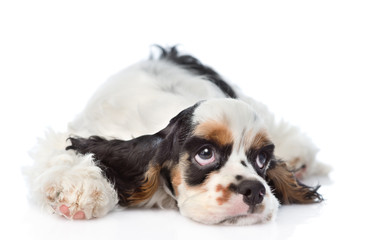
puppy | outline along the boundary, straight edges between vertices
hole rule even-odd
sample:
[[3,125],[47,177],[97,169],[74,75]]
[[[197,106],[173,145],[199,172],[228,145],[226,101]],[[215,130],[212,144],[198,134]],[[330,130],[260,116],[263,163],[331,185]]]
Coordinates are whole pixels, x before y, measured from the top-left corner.
[[238,89],[227,82],[216,72],[191,56],[182,54],[174,47],[165,49],[160,47],[159,55],[131,66],[108,80],[93,96],[82,113],[71,122],[64,133],[49,131],[44,139],[40,140],[32,154],[35,163],[28,171],[31,194],[35,201],[48,210],[70,219],[87,219],[104,216],[118,205],[125,207],[157,207],[178,209],[182,215],[204,224],[227,224],[244,225],[270,221],[275,218],[279,204],[306,203],[321,202],[322,196],[317,192],[318,187],[309,187],[299,182],[295,175],[299,178],[315,174],[326,174],[329,168],[315,160],[317,149],[310,140],[296,128],[284,122],[276,122],[273,116],[264,105],[246,96]]

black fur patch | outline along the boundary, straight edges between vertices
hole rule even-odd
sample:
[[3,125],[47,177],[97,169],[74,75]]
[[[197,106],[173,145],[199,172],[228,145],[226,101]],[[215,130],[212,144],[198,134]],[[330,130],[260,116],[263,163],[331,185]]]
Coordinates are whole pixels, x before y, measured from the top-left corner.
[[[232,151],[232,145],[220,146],[210,141],[198,137],[194,137],[186,141],[185,145],[184,150],[189,156],[189,163],[188,167],[186,171],[186,181],[188,185],[193,186],[199,185],[203,183],[211,172],[216,171],[223,167],[227,161]],[[195,161],[194,157],[203,146],[209,146],[214,149],[216,161],[212,163],[205,166],[201,166]]]
[[199,60],[194,57],[190,55],[181,55],[178,51],[176,46],[169,48],[164,48],[160,46],[156,45],[161,51],[160,59],[165,59],[175,63],[183,68],[188,70],[198,75],[204,76],[204,78],[213,83],[229,98],[237,98],[235,91],[226,83],[218,73],[211,68],[207,66],[202,64]]
[[[270,144],[270,145],[265,146],[260,149],[252,149],[254,148],[249,149],[246,153],[248,160],[248,162],[250,162],[252,166],[260,176],[264,178],[265,176],[265,170],[267,165],[270,164],[271,160],[274,159],[274,155],[273,154],[275,146],[274,144]],[[261,169],[257,166],[256,161],[257,155],[259,154],[262,153],[266,155],[266,158],[267,160],[263,169]]]
[[237,175],[235,176],[236,180],[238,180],[239,181],[243,179],[243,176],[239,175]]
[[169,125],[164,129],[157,133],[165,139],[161,142],[159,148],[161,149],[158,154],[155,160],[157,164],[162,165],[166,160],[170,160],[176,163],[179,161],[180,153],[184,144],[186,140],[192,133],[194,127],[192,121],[193,111],[199,106],[201,102],[199,102],[194,105],[186,109],[181,112],[175,117],[171,119]]
[[175,195],[174,189],[171,182],[170,170],[166,168],[162,168],[160,172],[160,173],[164,180],[166,186],[170,191],[172,194],[172,195],[176,196]]
[[141,185],[144,179],[144,175],[148,169],[150,162],[156,153],[158,143],[163,140],[157,135],[147,135],[129,141],[115,140],[109,140],[96,136],[92,136],[88,139],[82,138],[69,138],[72,144],[65,149],[68,150],[74,150],[81,154],[93,153],[96,165],[101,168],[104,174],[113,184],[119,196],[119,204],[125,206],[126,206],[132,203],[127,200]]

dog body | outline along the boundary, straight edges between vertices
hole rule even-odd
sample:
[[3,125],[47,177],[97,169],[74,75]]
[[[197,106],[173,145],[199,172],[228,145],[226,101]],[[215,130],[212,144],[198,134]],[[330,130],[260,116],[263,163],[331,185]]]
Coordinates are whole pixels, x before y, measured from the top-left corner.
[[315,160],[317,149],[310,140],[296,128],[284,122],[276,122],[273,116],[264,105],[242,94],[240,90],[224,81],[214,70],[202,64],[192,56],[179,54],[176,48],[162,49],[160,56],[136,64],[110,78],[93,96],[82,113],[68,125],[67,131],[63,133],[48,132],[45,138],[41,140],[33,152],[35,163],[28,172],[33,198],[45,208],[71,219],[87,219],[103,216],[118,205],[129,207],[151,207],[178,208],[182,214],[196,221],[211,224],[249,224],[273,220],[280,204],[317,202],[322,199],[315,188],[304,186],[294,176],[294,172],[299,178],[311,175],[327,173],[328,168]]

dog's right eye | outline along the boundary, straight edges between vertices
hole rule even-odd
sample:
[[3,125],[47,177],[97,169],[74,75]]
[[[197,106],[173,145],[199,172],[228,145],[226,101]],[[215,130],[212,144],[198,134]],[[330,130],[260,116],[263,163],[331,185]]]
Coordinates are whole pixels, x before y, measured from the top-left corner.
[[203,147],[203,148],[199,150],[197,154],[194,156],[195,160],[199,165],[203,166],[211,163],[215,161],[215,154],[212,148],[208,147]]

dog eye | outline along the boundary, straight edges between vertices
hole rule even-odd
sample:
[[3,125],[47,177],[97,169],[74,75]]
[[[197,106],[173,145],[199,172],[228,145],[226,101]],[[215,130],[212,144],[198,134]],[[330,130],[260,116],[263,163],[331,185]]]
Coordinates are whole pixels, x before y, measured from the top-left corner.
[[213,149],[209,147],[204,147],[195,155],[195,159],[198,164],[202,166],[206,165],[215,161],[215,155]]
[[263,169],[267,160],[267,155],[265,153],[262,153],[258,154],[256,158],[256,162],[257,166],[261,169]]

